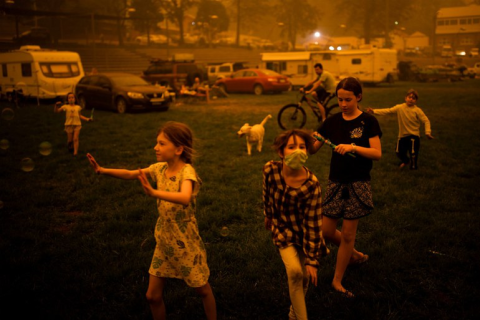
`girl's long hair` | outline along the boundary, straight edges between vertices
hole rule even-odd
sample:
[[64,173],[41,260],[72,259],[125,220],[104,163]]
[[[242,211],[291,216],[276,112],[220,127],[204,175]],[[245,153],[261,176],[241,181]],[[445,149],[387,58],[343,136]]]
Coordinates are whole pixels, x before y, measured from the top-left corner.
[[179,122],[169,121],[164,124],[158,131],[157,136],[163,132],[166,137],[177,147],[183,147],[183,152],[180,157],[184,162],[189,164],[193,164],[193,160],[195,156],[195,151],[193,148],[193,135],[191,130],[188,126],[184,124]]

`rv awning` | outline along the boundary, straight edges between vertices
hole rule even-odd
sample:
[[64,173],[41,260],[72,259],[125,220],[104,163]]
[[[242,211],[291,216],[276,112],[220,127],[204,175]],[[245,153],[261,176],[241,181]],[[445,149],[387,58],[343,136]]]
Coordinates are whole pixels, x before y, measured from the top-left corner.
[[301,61],[310,60],[310,57],[311,53],[309,52],[281,52],[279,53],[261,53],[262,57],[262,61],[294,61],[298,60]]

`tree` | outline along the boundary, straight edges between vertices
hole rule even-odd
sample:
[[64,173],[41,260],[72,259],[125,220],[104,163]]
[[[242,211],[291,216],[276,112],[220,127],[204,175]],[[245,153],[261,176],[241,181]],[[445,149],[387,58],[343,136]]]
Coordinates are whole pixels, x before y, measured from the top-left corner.
[[[337,6],[337,10],[342,13],[347,12],[348,16],[348,23],[352,28],[359,25],[362,31],[365,42],[368,44],[374,35],[381,34],[387,35],[394,26],[394,21],[399,21],[406,20],[411,12],[414,1],[412,0],[340,0]],[[350,8],[350,10],[345,10],[345,8]]]
[[255,30],[256,28],[261,26],[260,22],[265,18],[266,13],[271,11],[271,7],[268,0],[224,0],[227,4],[226,7],[230,9],[229,13],[231,17],[235,17],[233,20],[237,23],[236,38],[236,45],[239,46],[240,44],[240,39],[241,29],[244,33],[248,33]]
[[207,0],[202,0],[199,5],[195,22],[196,22],[197,29],[201,31],[206,40],[207,44],[210,44],[213,39],[215,38],[217,33],[228,30],[229,24],[229,18],[227,14],[226,10],[223,4],[217,1]]
[[178,24],[180,36],[179,40],[179,44],[184,45],[184,13],[193,6],[197,4],[197,0],[172,0],[166,1],[161,1],[164,8],[167,14],[167,19]]
[[136,30],[147,33],[147,40],[149,45],[150,38],[149,36],[152,27],[156,27],[157,23],[164,21],[164,15],[160,12],[161,0],[133,0],[131,4],[135,11],[130,14],[130,17],[134,19],[132,21]]
[[297,35],[304,35],[308,32],[315,30],[318,26],[320,18],[319,10],[313,6],[306,0],[284,0],[281,6],[276,6],[273,10],[274,14],[277,18],[277,22],[283,24],[282,35],[286,36],[286,37],[294,49],[295,48]]

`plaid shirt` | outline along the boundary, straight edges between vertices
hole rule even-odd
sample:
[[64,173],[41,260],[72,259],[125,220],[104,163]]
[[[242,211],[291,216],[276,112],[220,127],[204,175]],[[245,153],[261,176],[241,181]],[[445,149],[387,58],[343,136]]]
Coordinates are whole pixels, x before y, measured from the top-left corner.
[[320,185],[316,177],[311,171],[306,168],[308,175],[306,180],[300,188],[292,188],[286,184],[282,174],[282,161],[271,161],[266,163],[263,169],[263,191],[264,213],[266,217],[272,221],[272,236],[274,244],[281,248],[291,245],[296,245],[303,248],[306,258],[305,264],[315,266],[319,265],[318,259],[327,254],[327,249],[322,235],[321,228],[322,224],[321,219],[321,190]]

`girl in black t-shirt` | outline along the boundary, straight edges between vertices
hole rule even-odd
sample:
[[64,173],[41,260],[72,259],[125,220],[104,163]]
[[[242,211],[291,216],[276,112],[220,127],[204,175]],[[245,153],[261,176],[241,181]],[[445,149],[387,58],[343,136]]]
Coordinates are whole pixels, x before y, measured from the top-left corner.
[[[335,273],[332,283],[332,288],[348,297],[354,297],[353,293],[345,289],[341,283],[346,269],[348,265],[364,263],[368,260],[368,255],[358,252],[354,248],[356,234],[359,218],[369,215],[373,208],[372,196],[370,186],[370,171],[372,167],[372,160],[379,160],[382,154],[380,139],[382,133],[375,117],[361,111],[358,104],[362,99],[362,86],[356,78],[351,77],[343,79],[337,86],[336,91],[339,106],[342,112],[328,118],[314,135],[320,136],[336,145],[332,153],[329,178],[326,194],[322,207],[322,229],[324,237],[328,240],[339,246],[337,257]],[[323,146],[323,142],[316,141],[309,153],[314,154]],[[342,218],[343,220],[341,231],[337,230],[337,221]],[[347,153],[354,153],[355,157],[346,156]]]

